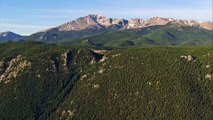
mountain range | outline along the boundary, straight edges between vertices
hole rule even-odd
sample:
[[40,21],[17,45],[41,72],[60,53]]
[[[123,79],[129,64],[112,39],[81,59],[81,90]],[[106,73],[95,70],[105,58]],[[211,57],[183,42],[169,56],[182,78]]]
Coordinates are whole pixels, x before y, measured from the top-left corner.
[[[149,20],[135,19],[128,20],[120,19],[115,19],[94,15],[89,15],[68,23],[24,37],[11,32],[1,33],[4,39],[0,46],[0,120],[106,120],[188,120],[212,120],[213,116],[213,92],[212,88],[213,84],[213,50],[211,44],[213,35],[212,22],[205,22],[189,21],[161,18],[153,18]],[[3,42],[8,40],[15,41],[25,40],[22,42]]]
[[18,34],[14,33],[10,31],[5,31],[7,32],[1,32],[0,35],[0,41],[5,41],[9,40],[13,41],[24,38],[25,37]]
[[77,19],[58,26],[56,27],[47,29],[33,34],[25,38],[27,40],[39,41],[46,42],[67,44],[74,45],[86,45],[115,47],[126,46],[154,45],[203,45],[211,43],[212,40],[213,22],[207,22],[191,20],[184,20],[169,18],[154,17],[150,19],[146,20],[138,18],[126,20],[127,19],[122,19],[110,18],[94,14],[90,14],[90,15],[83,17]]

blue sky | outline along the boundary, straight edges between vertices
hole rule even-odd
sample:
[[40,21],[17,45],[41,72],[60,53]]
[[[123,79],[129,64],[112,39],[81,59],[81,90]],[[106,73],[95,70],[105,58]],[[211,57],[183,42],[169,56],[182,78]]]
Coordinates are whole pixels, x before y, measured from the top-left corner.
[[27,35],[52,27],[54,27],[66,22],[71,21],[79,17],[84,16],[90,14],[98,14],[109,17],[129,19],[130,18],[139,18],[148,19],[152,17],[164,17],[169,18],[171,17],[179,19],[191,19],[205,21],[212,21],[212,11],[213,5],[212,0],[0,0],[0,32],[7,31],[12,31],[23,35]]

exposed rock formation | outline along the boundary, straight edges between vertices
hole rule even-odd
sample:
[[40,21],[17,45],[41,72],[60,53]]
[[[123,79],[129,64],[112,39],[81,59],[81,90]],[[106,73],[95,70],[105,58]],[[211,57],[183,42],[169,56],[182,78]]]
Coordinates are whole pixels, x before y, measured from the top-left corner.
[[104,74],[102,73],[106,70],[102,68],[103,69],[101,69],[97,72],[100,74]]
[[147,22],[145,20],[141,19],[130,19],[128,23],[127,29],[132,29],[141,28],[145,27]]
[[165,25],[169,23],[169,22],[173,22],[173,20],[171,21],[172,20],[165,18],[156,17],[152,18],[147,21],[146,20],[146,25],[144,26],[152,26],[161,25]]
[[[161,25],[172,24],[178,26],[179,30],[182,30],[181,26],[187,26],[201,28],[209,30],[213,30],[213,23],[211,22],[203,22],[192,20],[181,20],[170,18],[166,18],[154,17],[150,19],[146,20],[138,18],[134,19],[124,20],[126,19],[120,19],[110,18],[98,15],[90,14],[92,15],[84,16],[86,17],[81,17],[77,19],[66,23],[53,28],[50,28],[46,30],[43,30],[37,33],[31,35],[30,38],[32,38],[35,40],[46,40],[44,41],[60,40],[66,38],[77,39],[103,32],[108,31],[114,31],[132,29],[139,29],[148,27],[153,26],[157,26]],[[88,40],[87,40],[83,42],[88,42]]]
[[94,57],[90,63],[92,65],[96,63],[96,59]]
[[195,61],[197,59],[193,56],[191,55],[183,55],[181,56],[180,57],[180,58],[185,59],[188,61]]
[[104,54],[108,52],[107,50],[98,50],[92,49],[93,52],[99,54]]
[[5,62],[1,61],[0,64],[0,76],[5,70]]
[[31,62],[27,61],[26,57],[21,57],[23,56],[19,55],[18,56],[10,61],[9,66],[6,70],[0,77],[0,82],[9,83],[12,78],[16,78],[19,74],[20,73],[30,68],[31,66]]
[[78,19],[64,24],[57,27],[58,30],[61,31],[77,31],[85,29],[92,26],[97,28],[99,29],[103,28],[107,28],[111,26],[117,26],[118,29],[135,29],[142,28],[150,26],[163,25],[165,25],[169,23],[172,23],[184,26],[188,26],[199,27],[209,30],[213,30],[213,23],[211,22],[204,22],[192,20],[184,20],[169,18],[154,17],[150,19],[146,20],[138,18],[126,20],[124,19],[120,19],[110,18],[98,15],[97,15],[92,14],[87,16],[79,18]]
[[213,79],[213,74],[206,74],[205,78],[210,80]]
[[190,55],[188,55],[187,58],[188,61],[192,61],[195,60],[195,57],[194,57]]
[[83,17],[77,19],[77,20],[66,23],[58,27],[59,31],[74,31],[72,30],[77,31],[82,30],[92,26],[98,28],[98,29],[105,28],[110,27],[108,26],[116,25],[120,28],[123,28],[123,26],[126,26],[128,22],[127,21],[127,20],[122,19],[118,19],[108,18],[103,16],[91,14],[92,15],[90,15]]
[[77,52],[77,53],[74,58],[73,63],[75,66],[77,64],[78,60],[78,58],[82,50],[80,48]]
[[59,62],[55,60],[50,60],[51,65],[52,67],[51,71],[53,72],[57,72],[59,69]]
[[103,61],[107,60],[107,57],[105,56],[103,56],[101,60],[99,61],[101,62],[105,62]]
[[211,65],[206,65],[207,70],[208,69],[211,68]]
[[200,27],[208,30],[213,30],[213,23],[211,22],[201,22],[199,25]]
[[105,50],[98,50],[92,49],[91,52],[93,56],[93,60],[90,62],[94,64],[95,62],[100,61],[103,59],[104,55],[105,54],[109,51]]
[[67,111],[63,110],[59,119],[61,120],[64,119],[68,120],[72,120],[74,116],[75,111],[76,112],[75,108],[74,110],[65,110]]
[[67,50],[64,54],[61,55],[61,60],[62,58],[64,70],[66,70],[67,71],[71,64],[72,55],[71,50]]
[[96,84],[93,86],[95,89],[99,89],[100,88],[100,84]]

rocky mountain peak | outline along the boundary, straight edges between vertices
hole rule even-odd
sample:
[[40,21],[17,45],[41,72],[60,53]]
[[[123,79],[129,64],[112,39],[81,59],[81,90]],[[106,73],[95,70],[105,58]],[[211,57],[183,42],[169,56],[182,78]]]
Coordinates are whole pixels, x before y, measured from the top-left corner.
[[163,25],[172,24],[179,27],[185,26],[192,27],[201,28],[209,30],[213,30],[213,22],[203,22],[192,20],[185,20],[169,18],[155,17],[146,20],[138,18],[131,19],[127,20],[125,19],[121,19],[111,18],[100,15],[93,14],[89,14],[88,16],[82,17],[79,18],[70,22],[68,22],[57,27],[53,28],[33,34],[31,36],[36,39],[43,40],[55,40],[64,38],[68,38],[77,39],[88,36],[98,33],[106,31],[113,31],[131,29],[140,29],[152,26],[158,26]]
[[213,22],[202,22],[198,25],[200,25],[200,27],[208,30],[213,30]]
[[133,19],[128,20],[128,25],[127,29],[130,29],[141,28],[145,27],[146,23],[147,23],[146,20],[141,19],[137,18]]
[[154,17],[152,18],[148,20],[147,19],[147,23],[146,26],[150,26],[161,25],[165,25],[169,23],[170,22],[171,22],[168,18]]
[[97,21],[98,15],[90,14],[90,15],[83,17],[78,18],[78,19],[64,24],[58,27],[59,31],[70,31],[74,30],[77,31],[85,29],[89,27],[90,26],[95,26],[99,28],[100,28],[100,26]]
[[4,31],[6,32],[1,32],[0,35],[1,37],[5,37],[9,35],[10,34],[16,34],[11,32],[12,31]]
[[7,31],[5,32],[1,32],[0,35],[0,40],[10,40],[19,39],[23,37],[23,36],[20,35],[12,32],[11,31]]
[[84,17],[81,17],[76,20],[66,23],[58,27],[60,31],[67,31],[78,30],[82,30],[92,26],[98,28],[98,29],[105,28],[106,28],[113,25],[118,27],[118,29],[137,29],[146,27],[151,26],[161,25],[165,25],[169,23],[173,23],[178,24],[184,26],[188,26],[199,27],[210,30],[213,30],[213,26],[212,28],[213,23],[211,22],[200,22],[193,20],[182,20],[170,18],[154,17],[147,20],[142,19],[138,18],[132,19],[127,20],[123,19],[110,18],[99,15],[93,14],[91,14]]
[[83,17],[78,18],[78,19],[64,24],[58,27],[59,30],[62,31],[82,30],[83,30],[89,27],[95,27],[99,29],[104,28],[106,28],[113,25],[117,25],[118,27],[123,29],[124,28],[125,28],[128,23],[128,20],[122,19],[117,19],[105,17],[100,15],[90,14],[90,15]]

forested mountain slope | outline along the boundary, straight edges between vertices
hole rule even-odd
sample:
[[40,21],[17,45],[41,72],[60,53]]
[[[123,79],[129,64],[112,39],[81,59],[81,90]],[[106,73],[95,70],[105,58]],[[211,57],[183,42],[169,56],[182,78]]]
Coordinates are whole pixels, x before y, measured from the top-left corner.
[[52,120],[65,119],[74,119],[78,120],[93,119],[101,119],[105,120],[112,119],[154,119],[159,120],[172,119],[181,120],[192,119],[199,120],[203,119],[207,120],[211,120],[213,116],[212,106],[213,104],[213,50],[211,46],[202,47],[186,48],[158,47],[118,49],[106,50],[98,50],[95,48],[82,48],[63,46],[33,42],[23,42],[21,43],[8,43],[0,44],[0,119],[4,120],[25,119],[48,119]]
[[180,26],[172,24],[166,24],[168,25],[155,26],[139,29],[135,29],[119,31],[105,32],[91,36],[82,38],[82,39],[73,40],[69,39],[65,39],[59,42],[59,43],[67,45],[82,45],[91,46],[118,47],[122,47],[143,46],[192,46],[207,45],[212,43],[213,37],[213,31],[200,28],[191,27],[187,26]]

